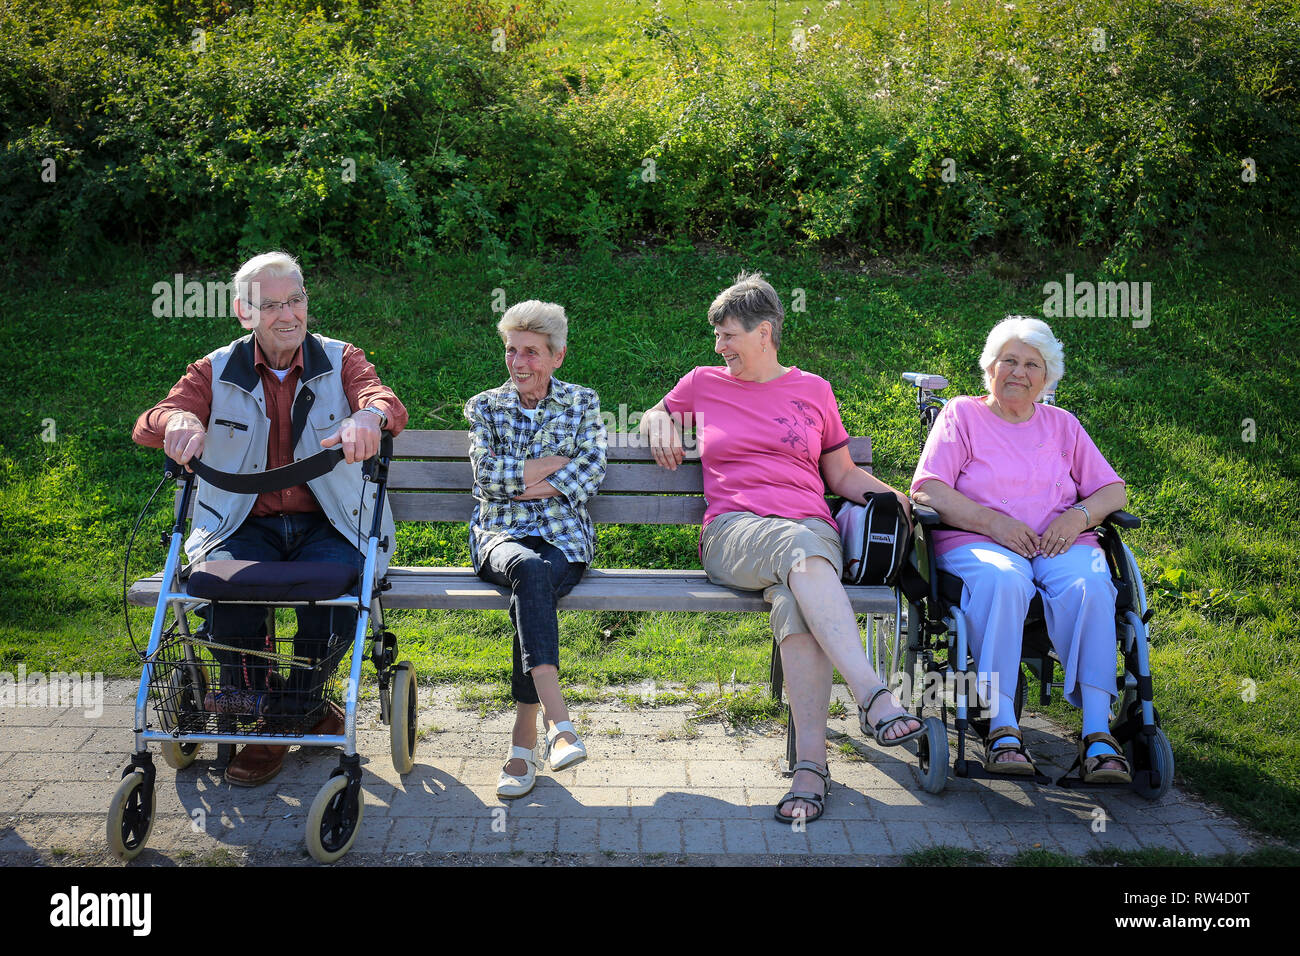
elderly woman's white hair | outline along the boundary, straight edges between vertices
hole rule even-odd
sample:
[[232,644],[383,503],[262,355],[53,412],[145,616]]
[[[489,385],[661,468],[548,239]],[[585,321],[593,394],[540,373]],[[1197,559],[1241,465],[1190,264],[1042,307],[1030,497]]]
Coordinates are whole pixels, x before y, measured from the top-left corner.
[[1064,355],[1062,346],[1044,321],[1030,316],[1010,315],[996,325],[988,335],[980,360],[980,365],[983,370],[985,389],[991,391],[993,379],[992,370],[1003,348],[1011,341],[1019,341],[1037,350],[1043,357],[1046,367],[1045,384],[1038,397],[1051,392],[1064,373]]
[[236,297],[242,302],[253,305],[259,304],[250,302],[251,287],[255,280],[262,278],[273,278],[296,277],[301,285],[303,280],[303,275],[297,260],[289,254],[281,251],[273,251],[255,256],[241,265],[233,277],[233,283]]
[[563,307],[554,303],[547,303],[536,300],[528,300],[514,304],[504,314],[496,326],[503,341],[509,331],[523,331],[546,335],[552,355],[565,348],[567,341],[567,317]]

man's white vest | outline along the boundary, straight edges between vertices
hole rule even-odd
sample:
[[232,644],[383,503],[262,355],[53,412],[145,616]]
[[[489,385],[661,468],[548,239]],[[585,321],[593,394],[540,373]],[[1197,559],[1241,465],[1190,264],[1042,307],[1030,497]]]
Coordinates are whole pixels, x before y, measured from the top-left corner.
[[[251,334],[211,353],[212,379],[212,405],[202,459],[205,464],[227,473],[255,473],[267,470],[269,423],[261,378],[254,364],[254,346]],[[295,391],[291,417],[291,439],[295,461],[321,452],[321,440],[334,432],[352,412],[343,389],[341,375],[344,342],[310,333],[303,342],[303,369]],[[330,523],[364,554],[371,525],[377,490],[362,479],[362,464],[339,462],[332,471],[307,483]],[[257,497],[226,492],[199,480],[190,533],[185,546],[190,562],[199,561],[245,523]],[[385,573],[395,543],[393,518],[385,501],[377,573]]]

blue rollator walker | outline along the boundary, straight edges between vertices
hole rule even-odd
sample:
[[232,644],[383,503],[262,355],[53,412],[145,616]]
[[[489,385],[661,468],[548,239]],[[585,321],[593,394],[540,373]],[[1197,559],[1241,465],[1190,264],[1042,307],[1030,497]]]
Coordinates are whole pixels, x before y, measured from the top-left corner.
[[[935,530],[950,530],[932,509],[915,505],[917,566],[926,583],[926,594],[908,602],[906,639],[882,633],[873,649],[873,664],[924,721],[928,732],[917,740],[923,789],[936,794],[946,786],[949,762],[948,737],[945,729],[951,697],[956,729],[956,754],[951,766],[957,777],[990,777],[979,761],[966,757],[967,737],[972,730],[981,738],[988,734],[988,721],[972,715],[971,696],[977,687],[966,619],[959,604],[962,594],[962,579],[937,568],[931,535]],[[1150,617],[1144,585],[1132,552],[1120,539],[1119,530],[1139,528],[1141,520],[1125,511],[1115,511],[1095,530],[1116,590],[1115,621],[1117,645],[1123,658],[1122,673],[1117,675],[1118,706],[1112,713],[1110,732],[1119,741],[1132,769],[1131,788],[1146,799],[1157,800],[1169,790],[1174,774],[1173,753],[1154,706],[1148,656],[1147,623]],[[1052,688],[1063,689],[1063,683],[1055,680],[1058,661],[1046,632],[1041,596],[1035,594],[1026,617],[1022,647],[1022,665],[1013,701],[1018,719],[1026,696],[1025,667],[1040,680],[1040,703],[1048,704]],[[927,436],[946,400],[936,394],[950,384],[943,376],[907,372],[902,378],[917,389],[917,408]],[[1117,786],[1104,783],[1083,784],[1077,762],[1055,781],[1038,771],[1021,779],[1073,788]],[[923,718],[926,705],[938,710],[943,722]],[[1043,401],[1051,402],[1055,397],[1048,392]]]
[[[236,745],[258,744],[344,747],[339,765],[313,800],[306,823],[307,850],[320,862],[333,862],[347,852],[355,840],[362,817],[361,770],[355,742],[358,689],[367,640],[378,677],[381,720],[390,725],[392,764],[402,775],[412,769],[417,733],[417,689],[415,672],[409,661],[396,662],[396,638],[384,628],[380,594],[388,585],[377,578],[379,548],[392,546],[380,538],[393,438],[385,432],[378,455],[363,464],[363,493],[372,491],[376,500],[368,539],[358,551],[359,568],[342,563],[267,561],[206,561],[183,567],[183,531],[194,494],[196,477],[232,493],[255,494],[292,487],[325,474],[343,460],[343,451],[331,449],[290,465],[255,475],[231,475],[192,461],[190,472],[168,458],[162,482],[179,481],[174,520],[135,705],[135,751],[109,807],[107,840],[115,856],[128,861],[144,850],[153,824],[155,772],[149,745],[158,744],[165,763],[179,771],[195,762],[201,744],[218,744],[217,766],[228,764]],[[322,643],[275,637],[274,608],[306,606],[355,609],[356,623],[351,643],[337,634]],[[205,626],[192,633],[188,613],[207,615],[221,603],[266,606],[267,634],[231,644],[214,641]],[[344,715],[343,734],[311,733],[340,696]],[[334,673],[352,652],[345,681]]]

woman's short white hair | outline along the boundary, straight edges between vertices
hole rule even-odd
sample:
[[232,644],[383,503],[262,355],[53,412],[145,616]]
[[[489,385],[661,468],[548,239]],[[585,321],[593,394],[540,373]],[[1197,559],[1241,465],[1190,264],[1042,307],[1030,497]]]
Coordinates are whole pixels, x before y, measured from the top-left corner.
[[1039,397],[1051,391],[1064,374],[1064,355],[1062,345],[1045,322],[1032,316],[1010,315],[996,325],[988,335],[980,360],[986,390],[992,391],[993,368],[1004,347],[1011,341],[1019,341],[1039,351],[1046,365],[1046,381]]
[[558,304],[542,302],[538,300],[527,300],[511,306],[504,314],[498,323],[497,327],[503,343],[509,331],[525,331],[546,335],[552,356],[565,348],[567,341],[567,318],[564,308]]
[[273,278],[296,277],[301,285],[303,281],[303,275],[297,260],[289,254],[281,251],[273,251],[255,256],[240,266],[233,278],[233,283],[236,297],[246,304],[257,305],[250,302],[251,286],[255,280],[262,278]]

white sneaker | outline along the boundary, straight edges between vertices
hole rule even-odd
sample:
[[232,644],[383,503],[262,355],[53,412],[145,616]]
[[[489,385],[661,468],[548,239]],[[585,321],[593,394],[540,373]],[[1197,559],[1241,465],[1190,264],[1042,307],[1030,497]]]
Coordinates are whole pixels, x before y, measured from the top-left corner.
[[510,759],[521,759],[525,762],[527,770],[523,776],[515,776],[507,773],[504,766],[498,782],[496,792],[499,797],[508,798],[517,798],[528,794],[535,787],[536,771],[535,750],[512,745]]
[[[587,755],[586,749],[570,721],[563,721],[555,724],[553,729],[547,732],[548,754],[552,771],[558,771],[574,765],[586,759]],[[572,744],[558,742],[558,735],[565,732],[573,734],[576,742]]]

